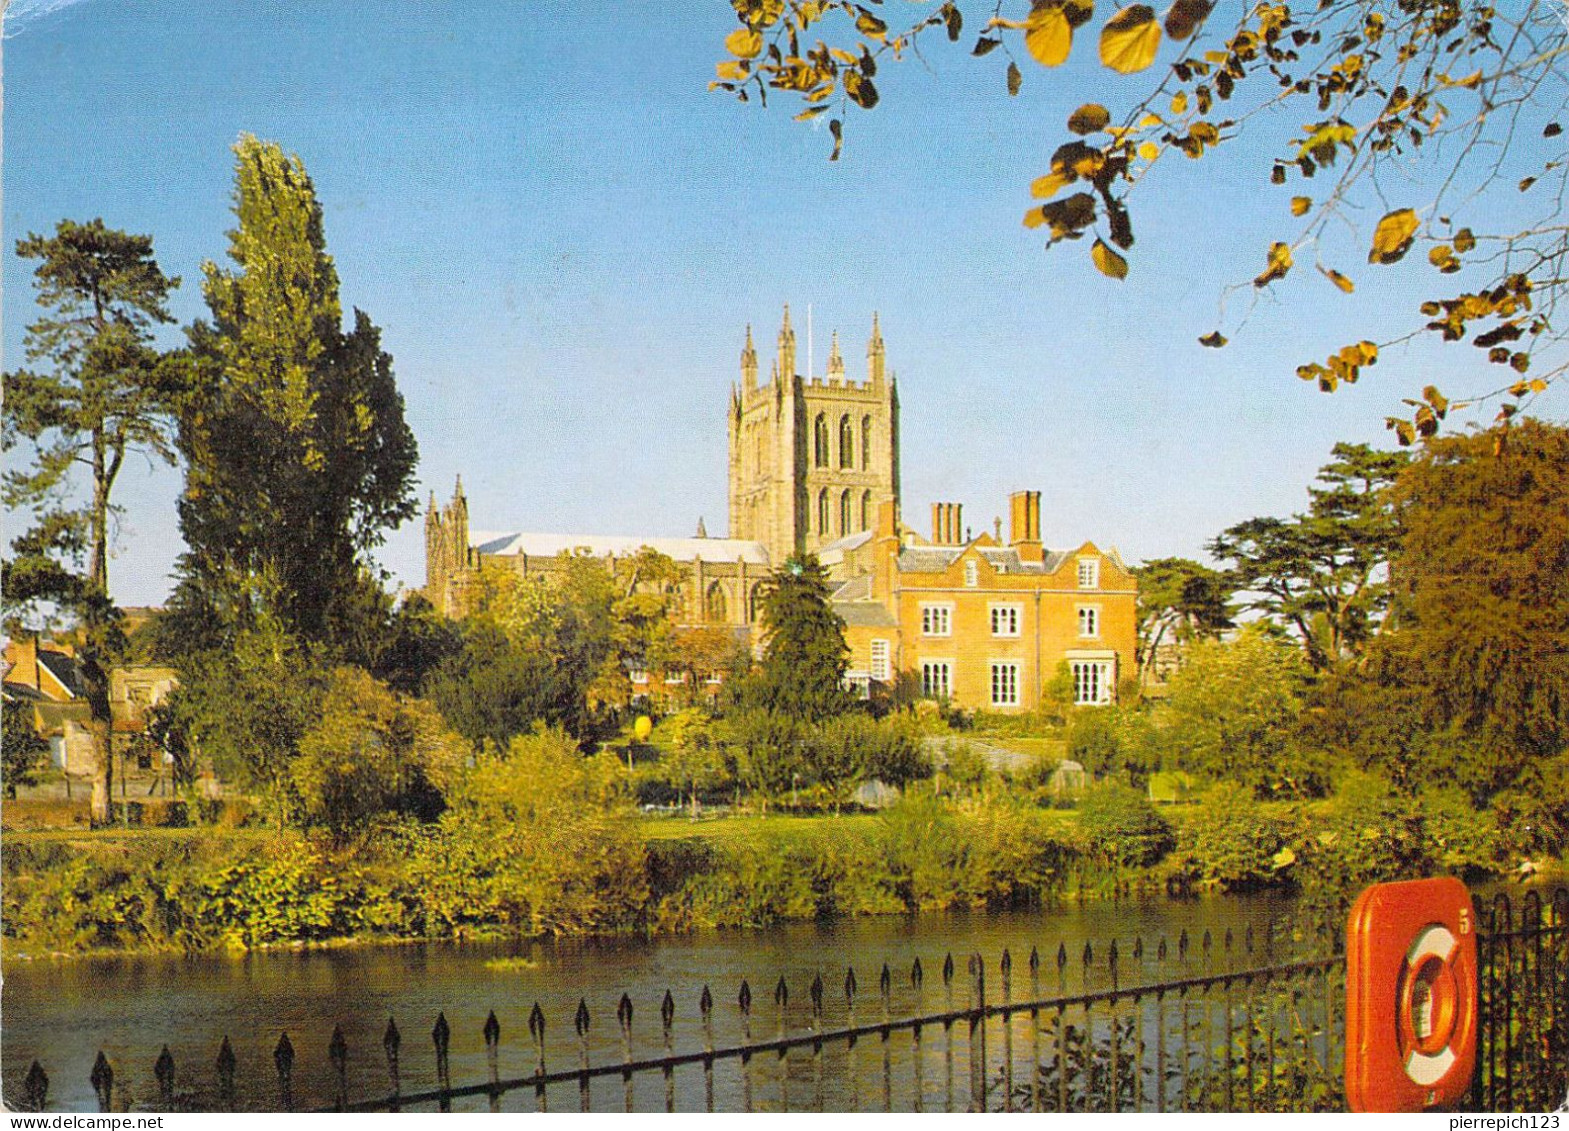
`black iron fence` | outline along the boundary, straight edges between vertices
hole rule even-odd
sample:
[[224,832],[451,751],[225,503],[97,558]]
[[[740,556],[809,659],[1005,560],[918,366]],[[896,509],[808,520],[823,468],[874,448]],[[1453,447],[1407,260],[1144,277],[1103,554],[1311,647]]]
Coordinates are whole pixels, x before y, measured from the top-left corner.
[[[929,975],[919,958],[899,972],[885,964],[865,990],[854,968],[830,979],[821,973],[797,996],[782,977],[764,997],[744,981],[730,1000],[720,1002],[706,985],[684,1008],[668,990],[658,1004],[656,1026],[623,994],[612,1017],[595,1017],[585,997],[562,1027],[535,1003],[517,1040],[506,1040],[496,1012],[459,1032],[442,1013],[416,1041],[389,1019],[377,1049],[351,1049],[340,1026],[315,1060],[300,1056],[287,1032],[278,1037],[268,1066],[242,1066],[226,1036],[211,1066],[177,1066],[167,1046],[151,1065],[151,1083],[99,1053],[90,1077],[100,1110],[687,1110],[1315,1111],[1344,1109],[1344,959],[1338,930],[1271,928],[1235,936],[1122,941],[1070,955],[1065,945],[1016,960],[1006,949],[992,963],[975,953],[961,964],[948,954]],[[1569,892],[1559,889],[1547,901],[1531,890],[1515,909],[1505,894],[1478,908],[1481,1011],[1478,1066],[1468,1107],[1483,1110],[1546,1110],[1562,1104],[1569,1089]],[[48,1102],[48,1074],[34,1061],[11,1106],[42,1111]],[[471,1077],[454,1078],[454,1058]]]

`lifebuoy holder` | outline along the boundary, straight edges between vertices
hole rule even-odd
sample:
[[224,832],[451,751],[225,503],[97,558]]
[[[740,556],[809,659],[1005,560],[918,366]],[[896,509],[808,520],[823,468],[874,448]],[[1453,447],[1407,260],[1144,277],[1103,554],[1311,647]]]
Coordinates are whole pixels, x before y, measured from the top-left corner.
[[1347,1013],[1345,1074],[1348,1105],[1356,1112],[1412,1112],[1453,1105],[1464,1099],[1474,1069],[1477,1026],[1476,943],[1470,894],[1460,880],[1444,878],[1372,886],[1363,892],[1352,909],[1347,928]]

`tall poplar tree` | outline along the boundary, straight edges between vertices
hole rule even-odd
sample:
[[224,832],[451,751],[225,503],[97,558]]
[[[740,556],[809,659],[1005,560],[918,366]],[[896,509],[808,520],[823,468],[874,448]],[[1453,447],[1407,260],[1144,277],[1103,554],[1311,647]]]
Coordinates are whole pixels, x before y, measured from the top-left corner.
[[189,465],[179,513],[188,551],[181,560],[176,637],[181,650],[221,645],[268,613],[289,634],[338,648],[357,637],[363,619],[381,607],[366,555],[416,509],[411,484],[418,453],[377,327],[356,309],[351,330],[344,331],[337,273],[326,251],[321,206],[300,158],[246,134],[236,143],[235,227],[229,234],[229,267],[205,263],[203,288],[211,318],[190,328],[198,382],[180,417],[179,446]]
[[[112,768],[109,672],[122,640],[109,588],[111,494],[127,454],[139,450],[173,463],[171,402],[179,387],[181,367],[152,345],[152,327],[172,321],[165,302],[180,280],[163,275],[153,257],[151,237],[112,230],[99,218],[85,224],[60,220],[53,238],[32,234],[16,244],[19,257],[36,260],[37,302],[50,312],[27,327],[26,355],[33,366],[5,374],[4,449],[27,444],[33,457],[25,467],[6,470],[3,495],[8,512],[29,514],[34,523],[15,538],[3,573],[7,605],[11,611],[49,605],[75,619],[81,634],[79,664],[94,735],[95,763],[91,810],[94,822],[109,821]],[[82,501],[75,480],[85,470],[87,499]]]

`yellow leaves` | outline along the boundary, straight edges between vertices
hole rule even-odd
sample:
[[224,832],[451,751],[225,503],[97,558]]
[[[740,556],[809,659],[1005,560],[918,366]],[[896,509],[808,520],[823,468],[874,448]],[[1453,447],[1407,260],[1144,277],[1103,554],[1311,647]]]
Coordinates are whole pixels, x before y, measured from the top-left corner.
[[1266,269],[1253,282],[1254,287],[1261,288],[1278,279],[1284,277],[1293,264],[1290,245],[1278,241],[1271,244],[1268,254]]
[[1229,340],[1217,330],[1201,337],[1198,340],[1201,345],[1210,348],[1219,348],[1224,347]]
[[1287,868],[1296,862],[1297,856],[1291,848],[1287,846],[1282,848],[1271,857],[1272,868],[1277,871]]
[[1133,73],[1147,68],[1153,63],[1161,41],[1161,29],[1151,8],[1143,4],[1134,4],[1119,10],[1102,30],[1099,46],[1100,61],[1104,66],[1123,74]]
[[1067,121],[1067,127],[1072,133],[1083,136],[1100,131],[1109,124],[1110,116],[1106,108],[1100,104],[1090,103],[1081,106],[1070,115]]
[[1297,196],[1292,198],[1290,205],[1291,215],[1299,217],[1306,214],[1312,208],[1312,202],[1311,198],[1303,196]]
[[1140,158],[1146,161],[1152,162],[1156,160],[1159,155],[1160,150],[1156,143],[1152,141],[1145,141],[1138,146],[1137,153]]
[[870,38],[882,40],[886,35],[887,27],[885,22],[863,7],[857,7],[856,27],[864,35]]
[[740,58],[752,59],[761,52],[763,40],[760,33],[750,27],[741,27],[731,32],[725,39],[725,48],[732,54]]
[[1468,75],[1458,79],[1445,75],[1440,77],[1440,82],[1442,86],[1474,89],[1480,85],[1483,76],[1480,69]]
[[1453,250],[1449,245],[1440,244],[1430,249],[1428,254],[1429,262],[1443,273],[1455,273],[1461,269],[1462,263],[1455,255]]
[[1048,200],[1075,178],[1059,173],[1053,173],[1038,178],[1031,184],[1031,196]]
[[1322,165],[1332,165],[1336,158],[1339,146],[1343,144],[1349,146],[1354,143],[1357,133],[1354,127],[1342,121],[1336,120],[1306,127],[1310,132],[1299,147],[1296,160],[1300,161],[1310,158]]
[[716,73],[719,79],[730,81],[740,81],[745,79],[748,73],[746,64],[739,61],[729,60],[716,63]]
[[1333,284],[1344,293],[1353,293],[1355,289],[1354,284],[1348,277],[1336,270],[1319,266],[1318,270]]
[[1092,247],[1091,257],[1097,269],[1106,276],[1120,280],[1126,278],[1128,271],[1128,265],[1125,259],[1098,238]]
[[1378,347],[1370,341],[1363,341],[1345,347],[1327,358],[1325,364],[1311,363],[1297,367],[1297,375],[1304,380],[1317,380],[1320,390],[1324,392],[1334,392],[1340,383],[1354,384],[1358,379],[1360,370],[1363,366],[1375,364],[1378,356]]
[[1389,212],[1379,222],[1376,228],[1368,262],[1379,264],[1392,264],[1401,259],[1409,249],[1419,225],[1419,221],[1415,212],[1408,208]]
[[1539,377],[1528,380],[1522,380],[1510,386],[1508,390],[1509,395],[1519,398],[1532,393],[1543,393],[1547,387],[1547,382]]
[[1059,201],[1048,202],[1037,209],[1040,219],[1038,223],[1031,223],[1028,214],[1026,218],[1026,226],[1034,228],[1043,222],[1050,227],[1053,241],[1076,236],[1085,228],[1094,222],[1096,214],[1095,198],[1088,193],[1080,192]]
[[1172,99],[1170,105],[1170,113],[1175,116],[1184,114],[1188,107],[1188,96],[1186,91],[1179,91]]
[[1475,237],[1470,228],[1461,228],[1455,235],[1452,242],[1456,251],[1463,254],[1475,249],[1476,243]]
[[1168,12],[1164,23],[1166,35],[1174,41],[1183,41],[1190,37],[1199,24],[1206,18],[1213,6],[1213,0],[1175,0]]
[[1025,46],[1032,58],[1043,66],[1054,67],[1061,65],[1069,56],[1072,45],[1072,29],[1062,6],[1038,8],[1031,12],[1025,26]]

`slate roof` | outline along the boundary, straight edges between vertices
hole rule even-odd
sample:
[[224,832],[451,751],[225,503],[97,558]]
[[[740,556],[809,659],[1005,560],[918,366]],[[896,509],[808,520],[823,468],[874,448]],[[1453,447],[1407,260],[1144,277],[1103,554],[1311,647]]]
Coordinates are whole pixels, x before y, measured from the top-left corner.
[[691,562],[699,558],[706,562],[729,562],[744,561],[750,565],[769,566],[767,550],[759,542],[737,539],[543,533],[476,533],[470,535],[470,544],[484,556],[527,556],[533,558],[552,558],[564,553],[574,553],[584,549],[594,556],[630,557],[643,547],[648,547],[679,562]]
[[849,626],[888,627],[897,625],[897,620],[887,608],[878,602],[868,600],[843,602],[835,600],[832,604],[833,609]]

